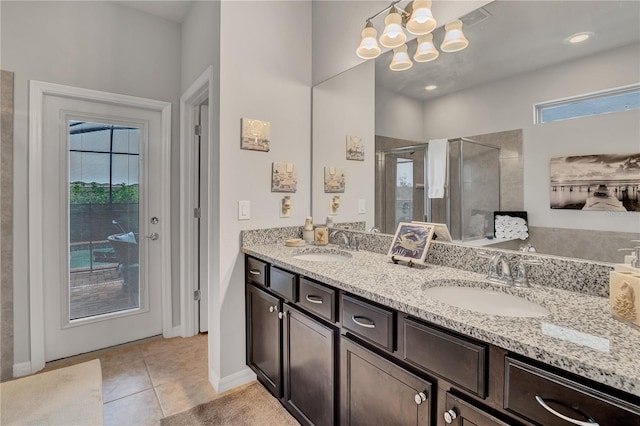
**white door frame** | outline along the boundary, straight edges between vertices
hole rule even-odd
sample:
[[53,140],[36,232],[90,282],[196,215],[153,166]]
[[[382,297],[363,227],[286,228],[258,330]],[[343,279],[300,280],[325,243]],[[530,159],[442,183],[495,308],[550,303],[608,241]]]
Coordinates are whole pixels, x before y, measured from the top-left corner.
[[[210,104],[208,111],[208,134],[205,138],[210,145],[206,162],[209,166],[210,176],[213,154],[213,116],[214,108],[210,105],[213,100],[213,67],[209,66],[182,95],[180,101],[180,242],[180,253],[181,321],[182,337],[191,337],[199,332],[199,322],[197,304],[193,296],[195,292],[197,255],[192,238],[195,232],[196,225],[193,214],[193,209],[195,205],[195,175],[193,171],[197,169],[195,162],[194,130],[195,122],[194,108],[209,98]],[[200,275],[201,285],[210,285],[212,274],[212,266],[207,262],[203,269],[207,273]],[[214,188],[211,177],[207,186],[209,190],[209,206],[211,206],[213,197]],[[209,216],[200,220],[209,220],[209,235],[205,236],[209,242],[214,230]]]
[[[166,102],[63,85],[31,80],[29,88],[29,133],[28,152],[29,251],[30,362],[31,373],[41,370],[45,365],[44,298],[43,206],[43,180],[42,166],[44,161],[43,154],[43,103],[45,95],[49,95],[138,108],[161,112],[162,127],[160,144],[162,168],[170,171],[171,125],[171,104]],[[172,337],[171,278],[171,261],[162,262],[161,296],[162,302],[161,308],[163,336]],[[161,217],[170,225],[170,173],[164,173],[157,184],[161,185]],[[158,242],[161,247],[162,258],[169,260],[171,256],[171,243],[170,232],[166,232]]]

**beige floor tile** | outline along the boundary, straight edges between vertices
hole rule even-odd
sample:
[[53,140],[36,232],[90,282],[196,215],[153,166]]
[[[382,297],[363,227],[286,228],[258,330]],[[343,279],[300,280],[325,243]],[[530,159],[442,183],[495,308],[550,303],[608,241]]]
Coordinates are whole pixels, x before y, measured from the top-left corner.
[[176,349],[175,351],[163,352],[153,356],[145,357],[145,361],[147,365],[150,377],[154,386],[173,381],[177,381],[183,378],[195,376],[199,378],[208,378],[208,370],[207,357],[204,351]]
[[162,409],[165,416],[169,416],[183,411],[214,399],[219,396],[215,391],[209,382],[207,377],[198,378],[174,381],[162,384],[155,388]]
[[163,417],[161,409],[153,389],[150,389],[139,393],[104,404],[104,425],[107,426],[130,426],[158,425],[161,418]]
[[103,369],[117,365],[127,363],[132,363],[143,359],[139,345],[135,344],[136,345],[123,345],[103,353],[99,356]]
[[176,338],[154,340],[142,343],[139,346],[144,357],[155,356],[168,352],[172,352],[176,350],[180,350],[185,348],[185,346],[191,345],[191,338],[187,339],[180,337],[174,337]]
[[120,364],[108,366],[102,368],[103,380],[103,401],[106,403],[152,388],[151,381],[144,360],[140,360],[129,363]]

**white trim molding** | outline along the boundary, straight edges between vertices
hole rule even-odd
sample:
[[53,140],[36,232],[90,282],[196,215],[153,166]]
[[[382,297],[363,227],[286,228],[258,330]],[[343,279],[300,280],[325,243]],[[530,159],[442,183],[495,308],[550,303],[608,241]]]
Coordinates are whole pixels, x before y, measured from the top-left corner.
[[25,376],[31,374],[32,372],[31,362],[30,361],[26,361],[26,362],[17,363],[13,365],[13,377],[15,378]]
[[[195,119],[194,108],[205,101],[213,99],[213,67],[209,66],[182,95],[180,101],[180,247],[180,271],[181,317],[182,337],[188,337],[193,336],[199,332],[199,322],[197,304],[193,296],[196,289],[196,280],[197,254],[193,240],[196,225],[193,214],[193,209],[196,204],[195,199],[196,182],[193,171],[197,169],[195,162],[194,127],[196,123]],[[210,270],[209,265],[205,265],[208,273],[200,277],[202,283],[209,284]],[[213,126],[209,125],[207,141],[213,141]],[[213,108],[208,108],[208,122],[213,123]],[[211,157],[213,150],[208,149],[209,157],[206,164],[211,164]],[[211,237],[211,227],[207,228]]]
[[209,380],[214,389],[218,393],[225,392],[234,388],[251,382],[257,379],[256,375],[249,367],[245,367],[243,370],[222,378],[219,378],[215,373],[213,369],[209,369]]
[[[43,136],[44,96],[51,96],[124,106],[160,112],[162,129],[161,140],[161,163],[164,170],[170,170],[171,130],[171,104],[167,102],[82,88],[31,80],[29,84],[28,189],[28,226],[30,345],[30,361],[14,365],[14,376],[17,370],[22,373],[28,369],[31,374],[45,367],[44,286],[43,222],[44,218],[42,193],[44,186],[42,169],[43,161]],[[168,338],[173,334],[171,298],[171,261],[162,262],[161,302],[163,335]],[[161,206],[160,212],[165,222],[170,225],[170,174],[165,172],[162,176]],[[169,230],[159,241],[163,259],[170,259],[171,239]]]

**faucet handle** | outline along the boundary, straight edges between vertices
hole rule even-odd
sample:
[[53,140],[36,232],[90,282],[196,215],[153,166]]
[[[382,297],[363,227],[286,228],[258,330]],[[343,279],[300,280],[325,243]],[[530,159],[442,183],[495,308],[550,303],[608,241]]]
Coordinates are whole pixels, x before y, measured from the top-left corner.
[[491,259],[498,253],[485,252],[487,251],[485,251],[481,250],[477,252],[477,255],[482,258]]

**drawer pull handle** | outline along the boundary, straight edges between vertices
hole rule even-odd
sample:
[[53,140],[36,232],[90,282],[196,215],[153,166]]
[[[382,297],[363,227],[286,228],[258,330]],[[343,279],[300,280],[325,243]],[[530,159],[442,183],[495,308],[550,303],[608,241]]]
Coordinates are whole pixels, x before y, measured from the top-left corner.
[[321,304],[323,303],[323,299],[321,296],[311,295],[307,295],[306,298],[307,301],[311,303],[317,304]]
[[250,269],[249,272],[252,275],[260,275],[260,271],[256,269]]
[[582,426],[600,426],[589,417],[588,421],[582,421],[571,418],[560,413],[556,411],[546,404],[543,398],[537,395],[536,394],[535,398],[538,403],[546,410],[552,414],[572,424]]
[[[370,319],[365,317],[352,315],[352,318],[353,322],[361,327],[370,328],[372,329],[375,328],[375,322]],[[364,320],[367,322],[362,322],[362,320]]]

